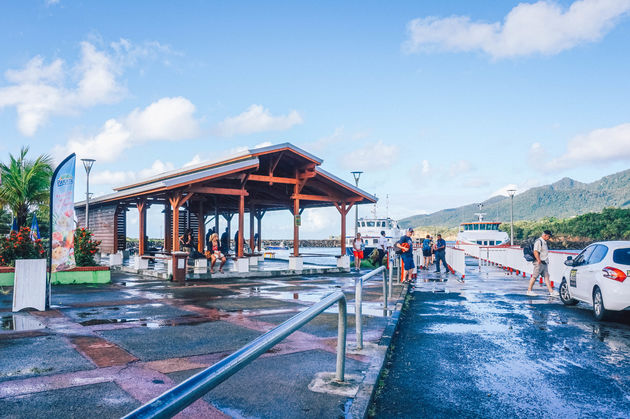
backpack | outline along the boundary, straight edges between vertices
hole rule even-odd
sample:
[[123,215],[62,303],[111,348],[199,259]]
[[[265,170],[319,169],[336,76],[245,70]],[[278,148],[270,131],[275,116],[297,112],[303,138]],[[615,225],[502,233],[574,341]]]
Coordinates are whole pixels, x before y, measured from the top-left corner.
[[535,260],[534,251],[534,245],[537,239],[528,239],[523,245],[523,256],[525,260],[529,262],[533,262]]

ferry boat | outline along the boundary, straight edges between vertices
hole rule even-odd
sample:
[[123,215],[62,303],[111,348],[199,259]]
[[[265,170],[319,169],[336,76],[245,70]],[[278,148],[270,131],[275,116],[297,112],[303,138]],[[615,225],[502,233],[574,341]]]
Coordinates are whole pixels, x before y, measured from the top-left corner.
[[483,216],[487,214],[479,212],[475,214],[478,218],[478,221],[474,222],[464,222],[460,224],[459,232],[456,240],[456,244],[475,244],[485,246],[496,246],[509,244],[509,235],[505,232],[499,230],[499,226],[501,222],[484,221]]
[[[374,216],[359,218],[357,222],[357,231],[361,234],[361,238],[364,246],[364,255],[366,259],[372,252],[378,243],[381,231],[385,231],[385,235],[390,245],[400,239],[402,233],[397,221],[388,217],[384,218],[380,218]],[[346,246],[348,254],[352,255],[354,236],[346,235]]]

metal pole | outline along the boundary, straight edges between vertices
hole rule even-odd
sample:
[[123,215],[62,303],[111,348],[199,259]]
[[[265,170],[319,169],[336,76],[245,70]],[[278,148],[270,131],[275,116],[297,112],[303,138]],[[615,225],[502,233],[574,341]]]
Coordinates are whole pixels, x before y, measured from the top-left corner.
[[357,350],[363,349],[362,321],[362,289],[363,277],[361,277],[356,281],[355,288],[355,322],[356,334]]
[[384,269],[383,274],[383,293],[384,305],[384,309],[386,310],[388,305],[387,278],[387,273]]
[[513,246],[513,200],[516,190],[514,189],[510,189],[507,191],[511,199],[511,209],[510,228],[510,245]]
[[90,230],[89,229],[89,172],[88,170],[86,180],[87,178],[86,197],[86,229]]
[[391,249],[388,249],[388,256],[389,276],[389,296],[390,300],[392,297],[392,293],[393,283],[392,278],[393,280],[393,261],[391,258]]
[[[356,238],[358,231],[358,203],[355,203],[355,221],[354,238]],[[360,175],[364,172],[358,171],[353,171],[355,172],[350,172],[353,174],[357,188],[358,188],[359,181]]]
[[345,298],[338,299],[338,336],[337,349],[336,372],[336,380],[343,383],[345,376],[345,359],[346,347],[347,325],[347,304]]

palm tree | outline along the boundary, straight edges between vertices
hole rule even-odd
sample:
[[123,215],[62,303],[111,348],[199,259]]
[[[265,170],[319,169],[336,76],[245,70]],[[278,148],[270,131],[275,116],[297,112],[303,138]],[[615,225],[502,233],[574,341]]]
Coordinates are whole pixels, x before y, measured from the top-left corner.
[[17,158],[10,154],[10,160],[9,164],[0,163],[0,206],[7,206],[11,211],[17,220],[18,226],[26,226],[27,218],[30,209],[35,206],[45,204],[49,201],[50,183],[52,172],[52,159],[46,154],[41,155],[34,160],[30,160],[25,157],[30,149],[26,146],[21,149]]

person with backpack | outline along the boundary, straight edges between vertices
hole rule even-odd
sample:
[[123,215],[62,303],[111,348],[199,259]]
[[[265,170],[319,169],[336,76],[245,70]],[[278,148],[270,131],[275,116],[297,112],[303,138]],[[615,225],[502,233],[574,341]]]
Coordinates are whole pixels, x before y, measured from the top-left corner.
[[[533,264],[534,267],[532,277],[531,277],[527,291],[527,296],[534,296],[537,294],[533,292],[533,286],[536,280],[540,276],[544,277],[550,297],[554,295],[553,288],[551,287],[549,269],[548,250],[547,241],[553,236],[551,230],[544,230],[541,236],[535,240],[532,251],[534,259]],[[526,247],[524,250],[524,254],[527,260],[527,255],[526,250],[530,250]]]
[[421,266],[421,269],[425,269],[428,270],[431,262],[432,254],[431,243],[431,239],[429,234],[427,234],[425,239],[423,240],[422,245],[423,262],[423,266]]

